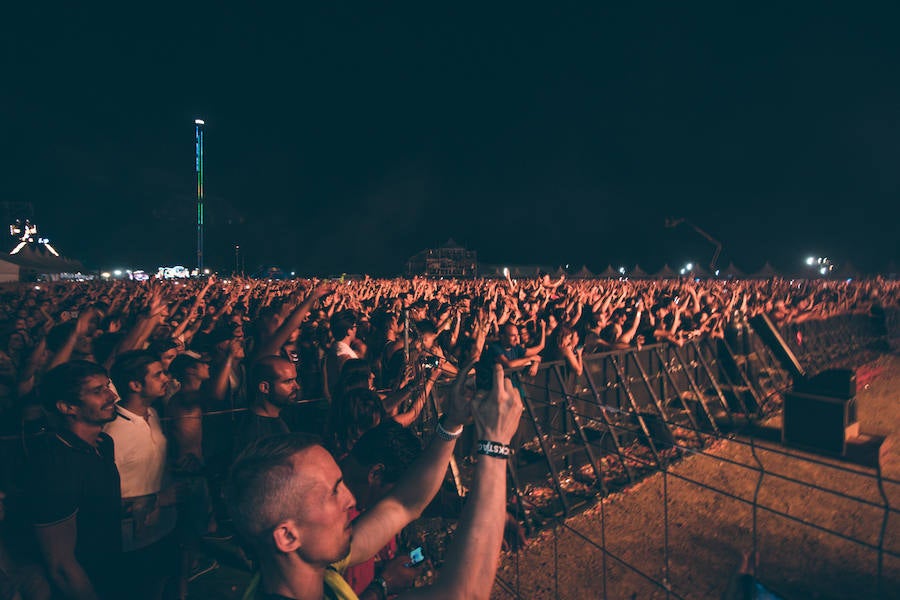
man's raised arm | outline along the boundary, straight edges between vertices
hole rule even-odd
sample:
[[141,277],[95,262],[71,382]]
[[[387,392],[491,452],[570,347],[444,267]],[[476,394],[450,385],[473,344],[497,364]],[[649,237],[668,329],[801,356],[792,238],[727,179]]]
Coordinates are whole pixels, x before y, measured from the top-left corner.
[[501,366],[495,365],[493,386],[490,393],[477,395],[471,404],[478,438],[479,459],[476,465],[474,486],[468,498],[445,562],[434,585],[409,591],[400,596],[401,600],[420,598],[474,599],[489,598],[496,573],[506,520],[506,472],[510,441],[518,428],[523,407],[519,392],[504,374]]

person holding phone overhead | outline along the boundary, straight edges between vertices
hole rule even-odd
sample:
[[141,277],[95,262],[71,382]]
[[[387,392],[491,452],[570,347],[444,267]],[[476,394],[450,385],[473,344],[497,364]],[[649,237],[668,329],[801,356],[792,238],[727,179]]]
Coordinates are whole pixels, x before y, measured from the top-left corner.
[[[288,434],[266,437],[248,447],[235,461],[229,479],[227,500],[239,537],[252,549],[261,571],[243,597],[269,600],[284,599],[358,598],[341,574],[347,567],[367,561],[406,525],[419,516],[441,486],[455,444],[471,414],[479,441],[474,483],[442,569],[432,586],[407,590],[398,597],[407,600],[417,598],[489,598],[498,563],[505,523],[506,475],[509,442],[518,427],[523,408],[520,395],[497,364],[494,369],[492,389],[469,396],[465,387],[465,376],[458,376],[434,438],[403,476],[384,497],[355,520],[351,516],[357,504],[338,465],[312,435]],[[393,593],[389,585],[379,584],[375,594],[382,599]],[[469,364],[460,373],[468,373]]]

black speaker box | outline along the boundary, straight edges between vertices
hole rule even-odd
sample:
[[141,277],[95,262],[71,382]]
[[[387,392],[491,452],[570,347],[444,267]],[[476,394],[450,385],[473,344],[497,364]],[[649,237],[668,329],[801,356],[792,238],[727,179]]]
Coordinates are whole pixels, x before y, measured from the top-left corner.
[[797,358],[772,321],[764,314],[759,314],[749,319],[748,322],[760,338],[772,351],[782,365],[792,376],[796,380],[806,377],[806,372],[799,362]]
[[828,369],[812,377],[794,382],[794,391],[802,393],[848,399],[856,396],[856,373],[854,369]]
[[827,396],[792,391],[785,394],[784,398],[782,440],[783,444],[811,449],[841,456],[845,455],[847,439],[858,435],[859,429],[856,412],[856,399]]

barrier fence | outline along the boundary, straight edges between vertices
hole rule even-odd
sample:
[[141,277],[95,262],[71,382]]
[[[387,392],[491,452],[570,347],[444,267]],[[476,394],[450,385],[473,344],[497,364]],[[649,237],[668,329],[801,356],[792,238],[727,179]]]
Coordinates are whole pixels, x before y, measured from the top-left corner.
[[[583,374],[577,376],[562,362],[543,364],[535,378],[517,374],[525,408],[509,469],[514,511],[528,530],[552,536],[552,556],[541,550],[540,568],[521,573],[517,565],[527,562],[528,549],[498,574],[497,588],[514,598],[568,597],[559,580],[580,560],[572,546],[601,554],[591,593],[603,597],[620,597],[610,582],[638,578],[652,597],[678,598],[720,596],[730,572],[718,573],[722,589],[697,593],[695,581],[686,586],[669,575],[673,557],[668,543],[673,532],[668,508],[698,496],[717,496],[753,515],[741,547],[753,556],[779,528],[797,529],[797,539],[814,536],[827,546],[847,544],[866,555],[854,561],[856,592],[834,593],[835,597],[889,597],[900,591],[900,546],[889,528],[899,513],[885,487],[900,495],[900,481],[883,476],[878,462],[863,466],[799,452],[779,445],[781,396],[793,383],[772,352],[745,324],[737,323],[723,340],[697,339],[680,346],[658,345],[585,357]],[[808,373],[839,364],[846,366],[870,358],[865,351],[883,347],[891,325],[890,316],[884,321],[859,316],[809,323],[784,332]],[[662,530],[646,562],[627,559],[632,553],[610,545],[604,525],[609,497],[656,473],[659,505],[645,526]],[[774,491],[787,487],[800,489],[799,496],[815,496],[819,504],[859,518],[851,529],[821,519],[820,511],[786,506]],[[692,474],[693,460],[715,461],[722,472],[743,472],[755,478],[751,490],[726,485]],[[457,447],[463,489],[468,483],[467,446]],[[819,577],[801,564],[796,567],[796,580]],[[573,525],[584,510],[590,512],[588,528]],[[723,454],[716,444],[725,439],[738,450]],[[435,405],[440,405],[442,390],[435,391]],[[792,586],[780,582],[789,598]],[[808,466],[820,471],[810,476]]]

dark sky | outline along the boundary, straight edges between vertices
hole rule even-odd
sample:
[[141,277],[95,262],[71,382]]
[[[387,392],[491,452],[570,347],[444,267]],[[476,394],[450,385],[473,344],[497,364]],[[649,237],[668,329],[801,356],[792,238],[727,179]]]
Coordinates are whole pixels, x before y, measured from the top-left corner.
[[247,269],[269,262],[306,273],[397,272],[407,256],[452,237],[489,262],[587,265],[591,269],[638,262],[649,270],[692,260],[707,264],[714,248],[688,227],[664,228],[664,217],[686,217],[724,243],[723,259],[753,271],[767,259],[781,269],[795,269],[810,252],[871,270],[900,259],[900,43],[897,8],[859,3],[830,8],[803,2],[774,7],[631,3],[627,7],[509,4],[463,8],[456,3],[296,3],[303,8],[262,9],[247,3],[223,2],[207,8],[188,1],[168,10],[151,3],[122,3],[114,11],[92,12],[81,6],[11,10],[1,26],[3,61],[0,107],[3,147],[0,201],[31,201],[40,229],[65,253],[97,267],[195,264],[194,118],[206,119],[207,265],[233,267],[235,243],[242,245]]

